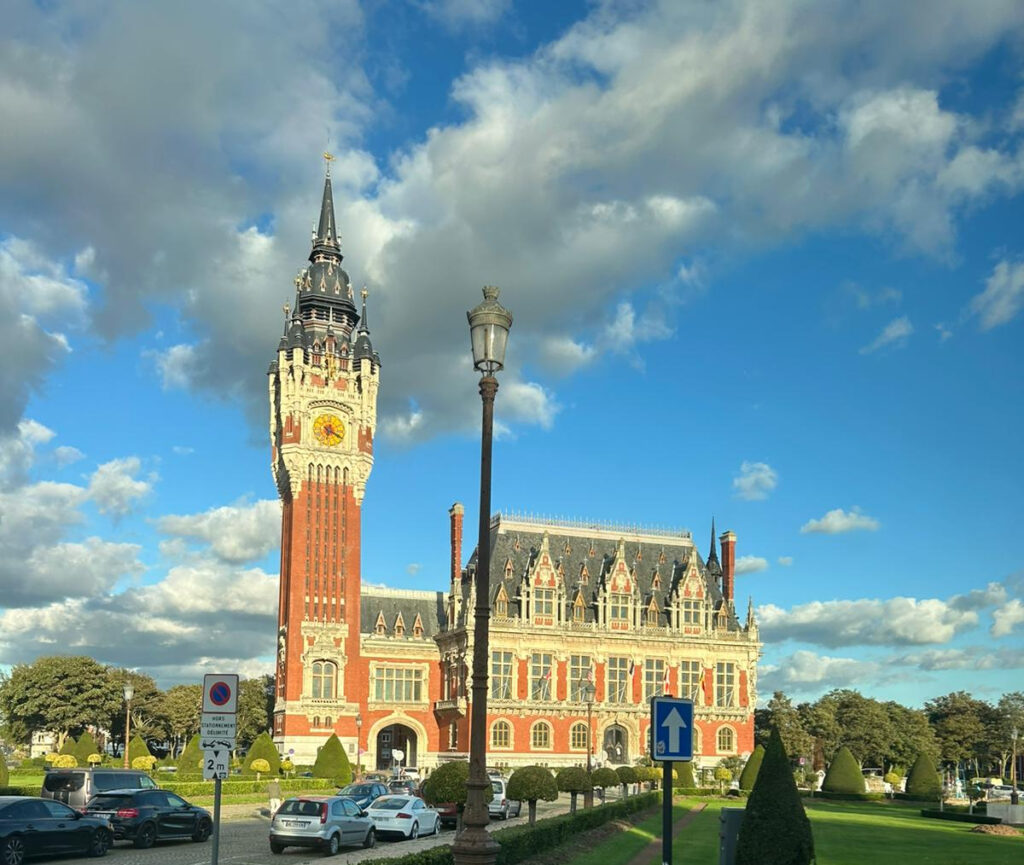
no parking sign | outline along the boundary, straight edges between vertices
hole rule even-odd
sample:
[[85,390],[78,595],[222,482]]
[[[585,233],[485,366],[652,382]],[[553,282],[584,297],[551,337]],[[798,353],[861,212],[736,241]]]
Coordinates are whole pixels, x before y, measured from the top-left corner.
[[237,674],[205,674],[204,679],[202,712],[206,713],[227,714],[235,714],[237,710],[237,697],[239,677]]

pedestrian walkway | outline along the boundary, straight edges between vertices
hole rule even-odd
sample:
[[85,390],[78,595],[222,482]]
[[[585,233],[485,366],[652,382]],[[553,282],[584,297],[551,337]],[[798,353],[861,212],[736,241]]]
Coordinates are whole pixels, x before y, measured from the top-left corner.
[[[661,861],[662,849],[662,839],[658,837],[650,841],[647,846],[629,861],[626,865],[654,865]],[[698,814],[706,808],[706,803],[698,803],[672,826],[672,834],[673,840],[695,819]]]

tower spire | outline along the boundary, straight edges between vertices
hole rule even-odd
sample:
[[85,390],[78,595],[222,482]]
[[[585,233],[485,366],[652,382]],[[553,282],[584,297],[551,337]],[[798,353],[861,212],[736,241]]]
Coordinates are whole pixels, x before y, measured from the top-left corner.
[[710,566],[712,562],[717,566],[719,563],[717,551],[717,542],[714,515],[712,519],[710,548],[706,563]]
[[324,158],[327,164],[321,208],[318,226],[313,239],[313,248],[309,258],[312,262],[318,254],[327,255],[341,261],[340,248],[337,237],[330,170],[331,163],[335,158],[332,154],[324,152]]
[[368,291],[365,284],[361,290],[362,308],[360,323],[357,331],[369,333],[369,330],[367,320],[367,303]]

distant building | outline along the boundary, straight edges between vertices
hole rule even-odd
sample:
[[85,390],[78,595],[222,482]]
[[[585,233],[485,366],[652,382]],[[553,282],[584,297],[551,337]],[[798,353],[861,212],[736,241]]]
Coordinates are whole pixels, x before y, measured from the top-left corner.
[[[370,341],[364,291],[358,313],[336,234],[331,182],[328,174],[308,265],[297,276],[295,304],[286,310],[284,332],[269,371],[270,429],[273,471],[283,505],[274,738],[281,752],[310,763],[326,737],[337,732],[353,760],[359,751],[367,768],[390,769],[398,752],[404,765],[434,766],[442,760],[466,757],[469,740],[469,670],[471,663],[476,553],[462,566],[462,506],[450,510],[451,558],[448,591],[405,591],[361,585],[361,505],[372,465],[381,360]],[[491,518],[491,619],[488,737],[488,765],[583,764],[590,744],[594,764],[630,764],[647,752],[649,697],[663,693],[691,696],[696,704],[695,751],[704,765],[752,750],[759,637],[751,609],[740,623],[734,610],[735,534],[713,535],[707,562],[702,560],[688,533],[549,522],[499,515]]]

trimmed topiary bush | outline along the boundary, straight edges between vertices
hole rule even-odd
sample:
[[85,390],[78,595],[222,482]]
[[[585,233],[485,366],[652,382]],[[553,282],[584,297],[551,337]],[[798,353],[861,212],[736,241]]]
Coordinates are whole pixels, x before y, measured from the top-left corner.
[[460,760],[444,763],[432,772],[423,784],[423,798],[430,804],[454,803],[457,807],[459,829],[461,830],[461,820],[468,794],[467,784],[469,776],[469,765],[467,761]]
[[176,778],[187,779],[201,775],[200,762],[202,758],[202,753],[200,749],[200,737],[197,733],[189,741],[177,761]]
[[59,754],[53,762],[54,768],[63,769],[76,768],[78,764],[77,758],[72,754]]
[[128,750],[129,765],[132,765],[137,758],[144,757],[150,757],[152,756],[145,741],[137,735],[131,739]]
[[749,759],[747,761],[740,775],[739,784],[741,790],[749,791],[752,790],[762,763],[764,756],[765,750],[763,746],[759,744],[755,748]]
[[9,774],[5,760],[0,756],[0,789],[7,787],[9,782]]
[[942,781],[931,758],[922,752],[917,758],[908,776],[906,784],[906,793],[913,798],[922,799],[935,799],[942,793]]
[[691,762],[681,762],[675,771],[674,788],[685,788],[689,789],[696,788],[697,785],[694,778]]
[[86,766],[90,764],[90,756],[98,752],[99,749],[93,736],[86,730],[79,739],[73,752],[80,766]]
[[862,794],[866,792],[866,786],[859,765],[847,747],[843,746],[834,756],[829,766],[822,784],[822,791],[828,793],[853,793]]
[[609,767],[602,767],[593,771],[592,776],[592,780],[594,787],[606,790],[619,784],[618,776],[614,770]]
[[565,767],[558,771],[555,779],[558,790],[570,793],[570,813],[576,813],[577,794],[587,792],[594,788],[589,773],[583,767]]
[[[259,735],[252,743],[242,765],[242,774],[249,774],[257,772],[253,767],[254,761],[261,759],[266,761],[269,766],[269,773],[276,776],[280,773],[280,757],[276,747],[268,733],[264,732]],[[348,777],[351,781],[351,772]]]
[[777,729],[773,729],[755,783],[748,800],[737,843],[735,865],[809,865],[815,858],[812,830],[793,778],[789,761]]
[[[507,798],[515,800],[526,801],[528,805],[529,824],[533,826],[536,821],[536,804],[538,800],[556,801],[558,797],[558,788],[554,777],[549,769],[539,766],[527,766],[514,771],[507,785]],[[611,773],[613,785],[618,783],[618,777],[613,770],[599,770]]]
[[148,772],[152,772],[157,762],[157,758],[151,755],[134,758],[131,762],[131,767],[134,769]]
[[76,741],[73,736],[68,735],[58,753],[61,755],[75,755]]
[[631,766],[620,766],[615,768],[615,771],[620,783],[623,787],[623,796],[628,796],[628,785],[638,781],[637,769]]
[[331,778],[340,786],[350,783],[352,776],[352,770],[342,745],[336,734],[332,734],[320,749],[312,770],[314,777],[323,778]]

